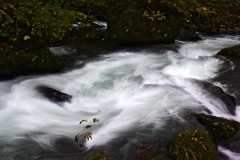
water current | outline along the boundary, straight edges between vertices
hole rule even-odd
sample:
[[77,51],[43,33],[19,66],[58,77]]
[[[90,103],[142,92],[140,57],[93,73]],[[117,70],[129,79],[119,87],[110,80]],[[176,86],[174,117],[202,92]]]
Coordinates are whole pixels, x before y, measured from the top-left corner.
[[[185,129],[193,128],[200,125],[192,119],[190,113],[205,113],[236,120],[240,122],[239,98],[236,93],[240,90],[237,81],[237,76],[232,80],[226,76],[236,70],[236,64],[230,60],[215,54],[221,49],[240,43],[240,37],[223,36],[225,37],[203,37],[203,40],[196,42],[177,42],[172,45],[159,45],[118,49],[104,53],[96,51],[99,55],[91,59],[83,58],[78,47],[65,45],[51,48],[56,53],[65,56],[73,57],[70,66],[63,73],[42,75],[33,75],[18,77],[14,79],[0,82],[0,150],[1,160],[68,159],[73,156],[80,157],[88,150],[95,149],[103,150],[111,156],[113,160],[129,160],[132,154],[143,140],[157,141],[159,146],[163,146],[178,132]],[[101,122],[92,125],[90,130],[93,134],[93,139],[86,142],[85,150],[80,150],[75,146],[74,136],[81,131],[83,127],[78,123],[82,120],[90,120],[97,117]],[[36,88],[41,85],[48,86],[73,96],[71,102],[65,102],[60,105],[49,100],[39,93]],[[239,160],[240,148],[231,150],[219,145],[219,151],[231,160]],[[236,108],[231,109],[226,98],[229,95],[236,97]],[[221,96],[213,92],[216,87],[224,91]],[[213,87],[212,91],[208,90],[209,86]]]

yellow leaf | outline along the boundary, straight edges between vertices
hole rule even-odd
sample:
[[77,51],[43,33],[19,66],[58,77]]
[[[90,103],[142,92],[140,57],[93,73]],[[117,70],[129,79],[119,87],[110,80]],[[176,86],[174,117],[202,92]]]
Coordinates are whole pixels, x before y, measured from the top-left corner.
[[27,35],[25,35],[24,38],[25,41],[31,38]]
[[201,10],[203,10],[207,11],[208,9],[205,7],[201,7]]

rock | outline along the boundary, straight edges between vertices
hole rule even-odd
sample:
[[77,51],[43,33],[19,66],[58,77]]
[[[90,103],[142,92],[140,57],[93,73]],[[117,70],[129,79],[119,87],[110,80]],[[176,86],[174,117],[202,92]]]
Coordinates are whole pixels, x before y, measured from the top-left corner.
[[[147,43],[151,44],[162,43],[173,43],[178,35],[182,25],[180,18],[176,16],[175,12],[170,10],[165,6],[154,5],[151,3],[144,5],[139,1],[133,1],[135,2],[129,1],[123,1],[110,4],[108,8],[108,13],[106,17],[108,25],[107,32],[109,38],[119,42],[130,44],[139,43]],[[148,9],[151,8],[151,10]]]
[[[213,99],[213,100],[211,103],[215,105],[218,105],[218,102],[224,104],[229,113],[230,114],[235,115],[236,106],[235,97],[232,96],[226,93],[219,87],[211,83],[204,81],[196,80],[192,80],[201,87],[201,89],[205,91],[206,93],[204,94],[209,94],[212,96],[208,97]],[[217,103],[213,103],[214,100],[215,101],[217,102]],[[219,106],[215,106],[217,107]]]
[[180,32],[177,38],[177,40],[184,41],[196,41],[201,40],[201,39],[197,33],[192,30],[185,27],[181,28]]
[[217,55],[228,56],[239,57],[240,55],[240,44],[232,47],[225,48],[221,50],[217,53]]
[[53,102],[58,103],[66,102],[70,102],[72,98],[72,96],[68,94],[64,93],[52,88],[47,86],[42,85],[37,87],[36,86],[37,91],[43,95],[43,96],[47,98]]
[[22,50],[15,51],[15,50],[8,51],[7,53],[1,53],[0,51],[0,79],[5,79],[14,78],[15,76],[27,74],[38,73],[47,73],[60,71],[65,65],[64,62],[61,57],[58,56],[53,54],[48,48],[44,48],[39,50],[29,52]]
[[230,139],[232,137],[238,133],[238,130],[240,125],[238,122],[230,120],[225,119],[225,118],[202,114],[196,114],[197,119],[201,124],[205,126],[206,129],[212,137],[213,141],[216,143],[218,143],[222,141]]
[[240,131],[238,131],[238,133],[227,141],[222,142],[221,145],[222,146],[227,149],[231,151],[236,153],[240,153],[240,146],[239,148],[240,144]]

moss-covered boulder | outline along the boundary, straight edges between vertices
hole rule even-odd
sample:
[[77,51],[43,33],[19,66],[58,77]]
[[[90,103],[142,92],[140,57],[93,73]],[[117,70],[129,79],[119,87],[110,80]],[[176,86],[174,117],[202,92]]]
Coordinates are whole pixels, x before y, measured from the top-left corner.
[[218,55],[227,56],[240,57],[240,44],[232,47],[225,48],[221,50],[216,54]]
[[147,3],[147,1],[141,2],[143,1],[134,1],[125,0],[121,1],[114,1],[108,5],[108,12],[106,17],[107,19],[108,26],[107,30],[109,38],[120,42],[127,43],[173,43],[178,35],[182,25],[181,21],[177,14],[169,8],[165,6],[161,5],[155,5],[151,2]]
[[181,133],[180,133],[173,138],[168,147],[168,152],[170,156],[172,159],[183,160],[215,160],[219,159],[217,157],[216,148],[209,134],[206,132],[200,131],[202,130],[188,130]]
[[238,122],[230,120],[224,119],[226,118],[217,117],[209,115],[201,114],[199,114],[195,116],[197,116],[197,120],[203,125],[204,125],[206,129],[212,137],[213,141],[217,143],[222,141],[230,139],[232,137],[237,134],[239,127],[240,126]]
[[65,66],[63,61],[61,57],[58,56],[53,54],[48,48],[43,48],[43,49],[32,51],[18,50],[20,51],[12,50],[1,50],[0,55],[0,79],[5,79],[14,77],[23,74],[36,73],[40,73],[55,72],[60,70]]

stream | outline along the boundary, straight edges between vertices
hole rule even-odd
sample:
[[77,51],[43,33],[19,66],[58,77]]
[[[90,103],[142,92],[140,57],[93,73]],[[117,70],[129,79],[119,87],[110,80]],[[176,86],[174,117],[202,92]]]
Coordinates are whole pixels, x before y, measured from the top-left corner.
[[[240,122],[240,86],[239,82],[240,76],[237,62],[215,54],[223,48],[239,44],[240,36],[220,36],[218,37],[203,37],[203,40],[196,42],[182,42],[178,41],[171,45],[150,45],[139,47],[119,47],[104,42],[91,44],[95,45],[91,51],[84,49],[84,44],[72,43],[63,44],[51,47],[52,51],[65,57],[68,66],[62,73],[52,74],[22,76],[11,80],[0,81],[0,150],[1,160],[35,160],[77,159],[83,157],[93,150],[104,151],[112,160],[130,160],[132,155],[143,140],[148,140],[156,143],[162,149],[178,132],[200,126],[190,113],[203,113],[235,120]],[[42,85],[51,87],[72,96],[71,102],[55,103],[41,95],[36,88]],[[101,119],[99,123],[94,123],[89,130],[93,133],[93,139],[87,141],[83,149],[78,148],[74,140],[75,135],[81,132],[83,127],[79,122],[86,119],[90,123],[93,118]],[[237,141],[231,142],[225,146],[217,146],[221,154],[220,159],[225,160],[240,160],[240,134]],[[236,106],[231,103],[229,96],[235,97]],[[159,153],[164,153],[163,148]],[[219,88],[222,92],[218,92]]]

